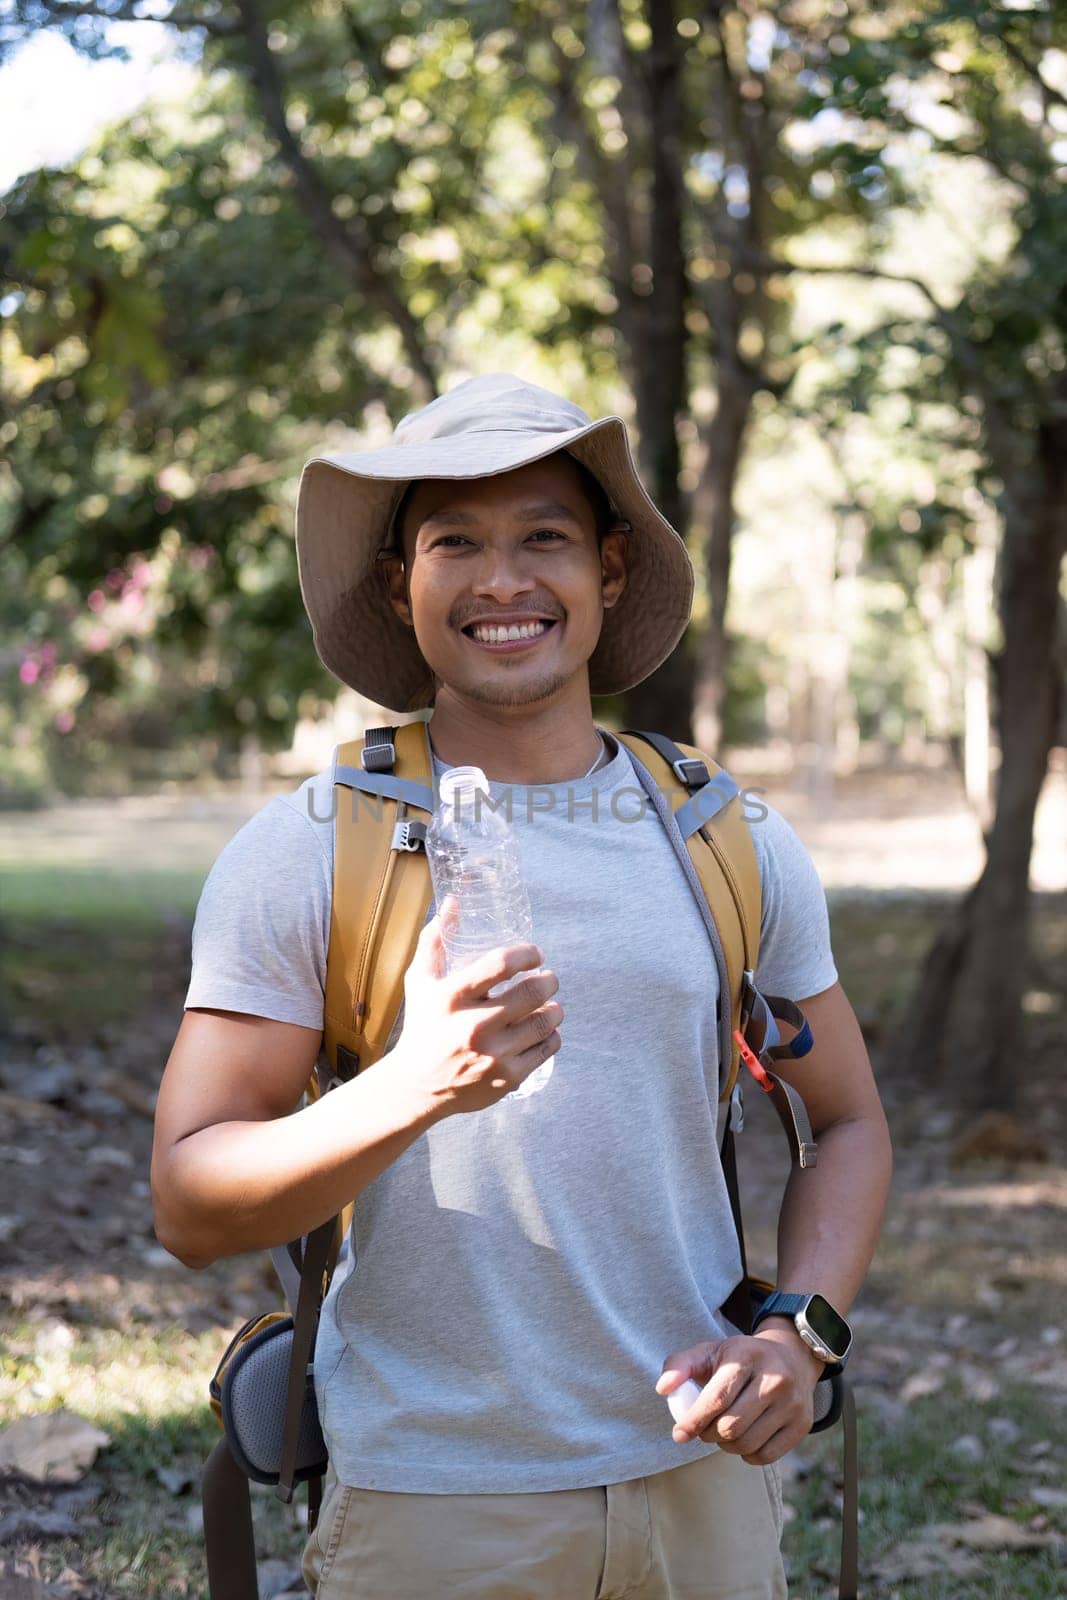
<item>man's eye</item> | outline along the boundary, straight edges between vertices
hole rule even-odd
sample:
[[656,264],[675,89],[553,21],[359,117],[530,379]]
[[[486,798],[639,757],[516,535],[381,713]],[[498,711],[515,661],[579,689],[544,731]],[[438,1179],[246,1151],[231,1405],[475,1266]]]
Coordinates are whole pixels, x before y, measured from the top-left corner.
[[441,547],[453,547],[457,544],[468,543],[462,536],[453,534],[451,535],[442,536],[433,542],[430,549],[435,549]]
[[546,529],[538,529],[530,537],[537,539],[562,539],[564,536],[556,530]]

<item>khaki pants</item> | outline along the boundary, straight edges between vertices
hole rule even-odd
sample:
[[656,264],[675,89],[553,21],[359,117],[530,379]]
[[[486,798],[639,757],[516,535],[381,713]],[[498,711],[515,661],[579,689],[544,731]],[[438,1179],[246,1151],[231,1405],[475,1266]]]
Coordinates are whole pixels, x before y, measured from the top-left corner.
[[785,1600],[787,1589],[779,1548],[782,1524],[781,1483],[775,1468],[748,1467],[736,1457],[718,1452],[658,1474],[603,1487],[532,1493],[446,1495],[387,1492],[331,1485],[304,1555],[304,1577],[317,1600],[436,1600],[437,1596],[471,1600]]

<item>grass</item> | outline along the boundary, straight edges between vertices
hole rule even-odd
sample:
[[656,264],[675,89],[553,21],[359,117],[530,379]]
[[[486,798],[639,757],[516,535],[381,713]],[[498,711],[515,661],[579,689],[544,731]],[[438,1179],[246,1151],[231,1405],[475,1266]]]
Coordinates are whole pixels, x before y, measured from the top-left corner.
[[[921,1600],[1062,1600],[1063,1556],[1067,1538],[1067,1509],[1049,1510],[1031,1497],[1034,1487],[1062,1482],[1064,1459],[1055,1455],[1056,1422],[1030,1389],[1007,1386],[995,1401],[978,1405],[957,1389],[915,1401],[892,1427],[863,1409],[860,1386],[861,1573],[876,1570],[891,1557],[888,1567],[907,1565],[910,1553],[931,1525],[968,1525],[980,1512],[1006,1516],[1022,1530],[1033,1531],[1035,1521],[1059,1540],[1045,1549],[972,1552],[976,1571],[956,1576],[949,1570],[951,1545],[946,1544],[945,1571],[891,1579],[877,1591]],[[789,1490],[794,1513],[783,1544],[796,1600],[820,1600],[834,1593],[839,1548],[840,1434],[835,1428],[800,1447],[806,1469]],[[984,1453],[978,1461],[963,1459],[953,1445],[965,1436],[976,1440]],[[1020,1430],[1009,1446],[999,1442],[995,1423],[1007,1418]]]
[[70,867],[60,863],[20,862],[9,860],[0,865],[0,914],[11,924],[49,925],[58,921],[85,929],[117,926],[150,931],[169,918],[193,915],[205,874],[200,868],[116,871],[113,867]]
[[[136,1595],[146,1600],[166,1600],[176,1595],[205,1600],[198,1485],[201,1468],[220,1434],[206,1399],[207,1382],[226,1341],[218,1328],[196,1336],[175,1325],[161,1332],[86,1328],[71,1352],[49,1350],[39,1327],[24,1322],[12,1330],[0,1370],[0,1415],[6,1417],[65,1406],[101,1427],[112,1439],[91,1476],[101,1493],[92,1513],[100,1525],[86,1539],[50,1542],[45,1553],[44,1570],[56,1577],[65,1569],[76,1571],[95,1591],[108,1596]],[[252,1497],[259,1559],[278,1558],[297,1565],[305,1536],[301,1524],[302,1504],[282,1508],[270,1491],[253,1485]],[[178,1494],[164,1486],[158,1470],[176,1471],[186,1482]]]

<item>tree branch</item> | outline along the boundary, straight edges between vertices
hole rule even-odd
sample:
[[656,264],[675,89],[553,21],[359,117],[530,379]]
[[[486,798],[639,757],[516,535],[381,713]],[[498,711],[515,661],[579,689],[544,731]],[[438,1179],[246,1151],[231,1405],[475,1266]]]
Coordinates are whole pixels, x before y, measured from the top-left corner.
[[997,34],[996,38],[1003,49],[1023,70],[1032,82],[1041,92],[1045,103],[1046,111],[1050,102],[1054,102],[1063,107],[1067,107],[1067,97],[1054,86],[1048,83],[1041,75],[1037,64],[1031,61],[1024,51],[1005,34]]
[[911,275],[888,272],[880,268],[858,264],[820,264],[806,265],[787,261],[769,254],[742,249],[738,254],[738,261],[756,276],[765,277],[779,274],[837,275],[850,276],[912,286],[920,292],[937,316],[947,313],[924,281]]
[[431,399],[439,390],[438,374],[423,339],[421,329],[392,283],[373,265],[373,243],[361,218],[346,223],[334,214],[331,195],[288,124],[280,75],[270,47],[257,0],[237,0],[247,47],[249,72],[266,122],[294,181],[297,196],[305,213],[327,250],[366,296],[395,323],[418,382]]
[[57,22],[85,17],[94,18],[104,22],[154,22],[185,31],[202,30],[215,37],[233,37],[240,34],[241,26],[237,19],[189,14],[175,11],[163,17],[138,10],[138,0],[125,0],[120,4],[112,6],[92,0],[37,0],[43,9]]

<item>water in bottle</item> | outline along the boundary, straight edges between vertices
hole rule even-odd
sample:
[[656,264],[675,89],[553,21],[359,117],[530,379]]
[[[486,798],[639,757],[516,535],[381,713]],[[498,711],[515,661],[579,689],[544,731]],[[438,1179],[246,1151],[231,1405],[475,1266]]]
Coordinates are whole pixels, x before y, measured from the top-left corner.
[[[427,833],[426,845],[437,907],[451,894],[457,902],[458,916],[454,926],[443,938],[448,972],[455,971],[496,947],[533,942],[529,898],[523,878],[518,844],[506,815],[488,803],[489,783],[482,769],[471,766],[450,768],[440,779],[440,802]],[[544,1087],[553,1071],[554,1057],[541,1064],[507,1098],[523,1098]],[[529,975],[525,972],[494,989],[495,995]]]

